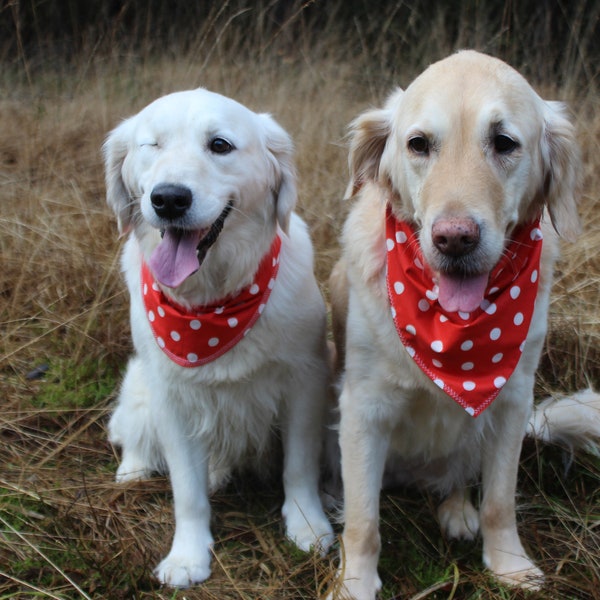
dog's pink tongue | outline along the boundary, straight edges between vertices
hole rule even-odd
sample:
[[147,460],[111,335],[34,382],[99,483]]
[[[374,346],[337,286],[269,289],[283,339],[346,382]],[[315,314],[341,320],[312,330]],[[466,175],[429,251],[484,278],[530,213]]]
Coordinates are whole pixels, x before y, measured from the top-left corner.
[[202,232],[198,231],[186,231],[175,229],[167,229],[160,244],[156,247],[149,260],[149,266],[156,279],[162,284],[171,288],[176,288],[180,285],[191,275],[199,269],[199,262],[197,256],[197,247],[201,238]]
[[440,275],[438,283],[438,300],[443,309],[448,312],[471,312],[479,307],[484,297],[485,290],[488,282],[488,273],[474,277],[464,278]]

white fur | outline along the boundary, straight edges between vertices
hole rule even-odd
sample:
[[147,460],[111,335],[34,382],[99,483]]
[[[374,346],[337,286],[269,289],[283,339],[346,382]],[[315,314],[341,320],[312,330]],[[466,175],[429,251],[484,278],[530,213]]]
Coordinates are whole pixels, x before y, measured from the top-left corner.
[[[497,60],[467,50],[432,66],[404,91],[396,90],[383,109],[366,112],[353,123],[350,162],[352,174],[349,190],[357,198],[344,228],[342,259],[334,271],[331,289],[338,354],[345,354],[345,371],[340,399],[340,440],[345,501],[343,548],[338,585],[331,597],[373,600],[381,583],[376,571],[379,553],[379,493],[383,481],[418,482],[447,496],[437,513],[442,527],[450,536],[471,539],[482,530],[484,563],[503,583],[538,588],[543,576],[523,549],[516,528],[515,493],[520,450],[533,407],[533,382],[545,334],[553,264],[557,254],[557,237],[545,221],[538,297],[524,352],[515,372],[492,405],[475,420],[422,373],[401,344],[390,315],[385,282],[385,206],[388,201],[396,215],[415,223],[426,260],[435,272],[437,258],[431,240],[431,227],[437,218],[467,215],[481,225],[482,238],[477,259],[482,269],[491,269],[499,260],[505,240],[514,224],[525,221],[545,206],[561,235],[574,238],[578,229],[575,202],[579,156],[573,129],[557,104],[544,102],[514,70]],[[584,441],[598,440],[598,395],[590,393],[576,400],[571,412],[562,408],[568,401],[535,412],[530,430],[549,439],[574,438]],[[490,137],[498,127],[520,141],[520,148],[512,154],[497,156]],[[408,141],[416,134],[429,138],[432,150],[425,156],[409,152]],[[481,474],[483,494],[479,512],[472,506],[467,486]]]
[[[254,113],[231,99],[200,89],[163,96],[111,132],[105,145],[107,201],[118,216],[120,229],[132,232],[123,250],[122,264],[131,300],[131,326],[135,352],[128,366],[116,407],[109,424],[110,440],[122,447],[122,461],[117,472],[118,482],[144,478],[152,472],[168,470],[174,494],[175,534],[170,552],[155,571],[162,584],[184,587],[205,580],[210,574],[211,545],[209,491],[223,482],[234,468],[259,459],[277,427],[283,432],[285,502],[283,506],[287,535],[304,551],[314,546],[324,551],[332,541],[332,529],[322,510],[317,488],[323,414],[329,381],[325,327],[325,306],[313,274],[313,253],[306,225],[292,210],[297,196],[290,138],[270,116]],[[183,368],[170,361],[156,343],[146,318],[140,290],[140,266],[160,241],[161,219],[153,212],[149,197],[153,187],[162,183],[186,185],[193,193],[193,203],[185,217],[188,228],[208,228],[230,200],[234,205],[221,234],[208,253],[202,267],[176,290],[163,290],[180,305],[193,306],[215,302],[247,286],[278,230],[282,239],[278,278],[265,310],[249,334],[237,346],[213,362],[197,368]],[[216,134],[233,142],[234,151],[218,156],[207,148]]]

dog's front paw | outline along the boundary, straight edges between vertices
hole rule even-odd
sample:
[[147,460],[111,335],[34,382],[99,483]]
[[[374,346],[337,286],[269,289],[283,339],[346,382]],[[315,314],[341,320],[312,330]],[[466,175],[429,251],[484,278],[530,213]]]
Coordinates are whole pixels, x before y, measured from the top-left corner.
[[375,600],[377,593],[381,588],[381,581],[376,571],[374,572],[357,574],[347,570],[342,571],[341,568],[338,574],[338,578],[325,600]]
[[539,590],[542,586],[544,582],[544,575],[524,553],[520,554],[497,551],[484,553],[484,562],[488,568],[492,571],[496,579],[507,586],[518,587],[532,591]]
[[154,572],[158,580],[164,585],[181,588],[185,588],[204,581],[210,576],[210,554],[207,550],[205,557],[174,555],[171,553],[158,565]]
[[300,510],[296,504],[288,505],[287,502],[282,511],[286,522],[286,536],[300,549],[306,552],[314,549],[323,555],[326,554],[329,548],[333,543],[335,539],[332,527],[320,506],[312,510]]

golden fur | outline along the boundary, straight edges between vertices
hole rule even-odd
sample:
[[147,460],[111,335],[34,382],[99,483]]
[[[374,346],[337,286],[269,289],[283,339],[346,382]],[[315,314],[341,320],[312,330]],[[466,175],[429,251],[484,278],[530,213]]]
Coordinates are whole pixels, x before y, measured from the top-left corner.
[[[544,578],[519,541],[515,515],[515,491],[521,446],[533,409],[533,384],[545,334],[553,265],[559,249],[555,228],[562,237],[575,240],[579,229],[576,205],[579,181],[580,159],[574,130],[561,104],[542,100],[519,74],[502,61],[471,51],[462,51],[430,67],[404,91],[396,89],[382,109],[370,110],[352,123],[349,194],[355,197],[342,237],[343,253],[331,276],[334,335],[338,353],[338,368],[344,368],[340,401],[340,440],[345,501],[343,549],[338,585],[331,597],[373,600],[381,584],[377,572],[380,543],[378,528],[379,491],[384,481],[413,482],[430,487],[445,496],[438,513],[442,528],[452,537],[473,538],[480,529],[483,539],[483,559],[488,568],[504,583],[536,588]],[[397,217],[414,223],[424,257],[434,273],[445,267],[432,239],[433,225],[443,218],[471,219],[481,228],[481,241],[469,258],[473,272],[488,273],[499,260],[512,229],[544,208],[544,240],[540,282],[534,314],[521,360],[496,401],[475,420],[422,373],[400,342],[391,317],[386,286],[385,210],[388,203]],[[598,406],[598,397],[590,392],[571,415],[570,430],[575,440],[600,433],[598,418],[588,420]],[[479,511],[471,503],[467,486],[482,475],[483,494]],[[559,436],[563,422],[558,410],[553,432]],[[531,423],[540,423],[548,413],[536,413]],[[532,424],[529,433],[540,433]]]

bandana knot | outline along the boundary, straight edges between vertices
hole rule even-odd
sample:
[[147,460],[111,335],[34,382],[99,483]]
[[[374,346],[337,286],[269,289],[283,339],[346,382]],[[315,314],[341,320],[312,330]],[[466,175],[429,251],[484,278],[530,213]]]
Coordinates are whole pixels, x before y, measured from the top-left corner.
[[531,223],[516,228],[499,262],[490,274],[483,300],[478,308],[469,313],[445,311],[438,301],[438,290],[435,278],[422,256],[416,233],[409,223],[396,220],[388,206],[386,218],[387,286],[392,315],[397,332],[408,353],[426,376],[464,408],[471,415],[476,417],[492,403],[514,371],[522,353],[534,310],[539,280],[539,266],[543,239],[539,217]]
[[226,298],[219,302],[187,310],[171,301],[162,291],[156,282],[147,264],[143,261],[141,270],[142,296],[146,311],[146,315],[157,344],[168,357],[179,365],[188,368],[200,366],[213,361],[228,351],[247,335],[262,313],[273,289],[278,271],[281,242],[280,236],[276,236],[269,251],[263,258],[251,284],[242,290],[235,296]]

